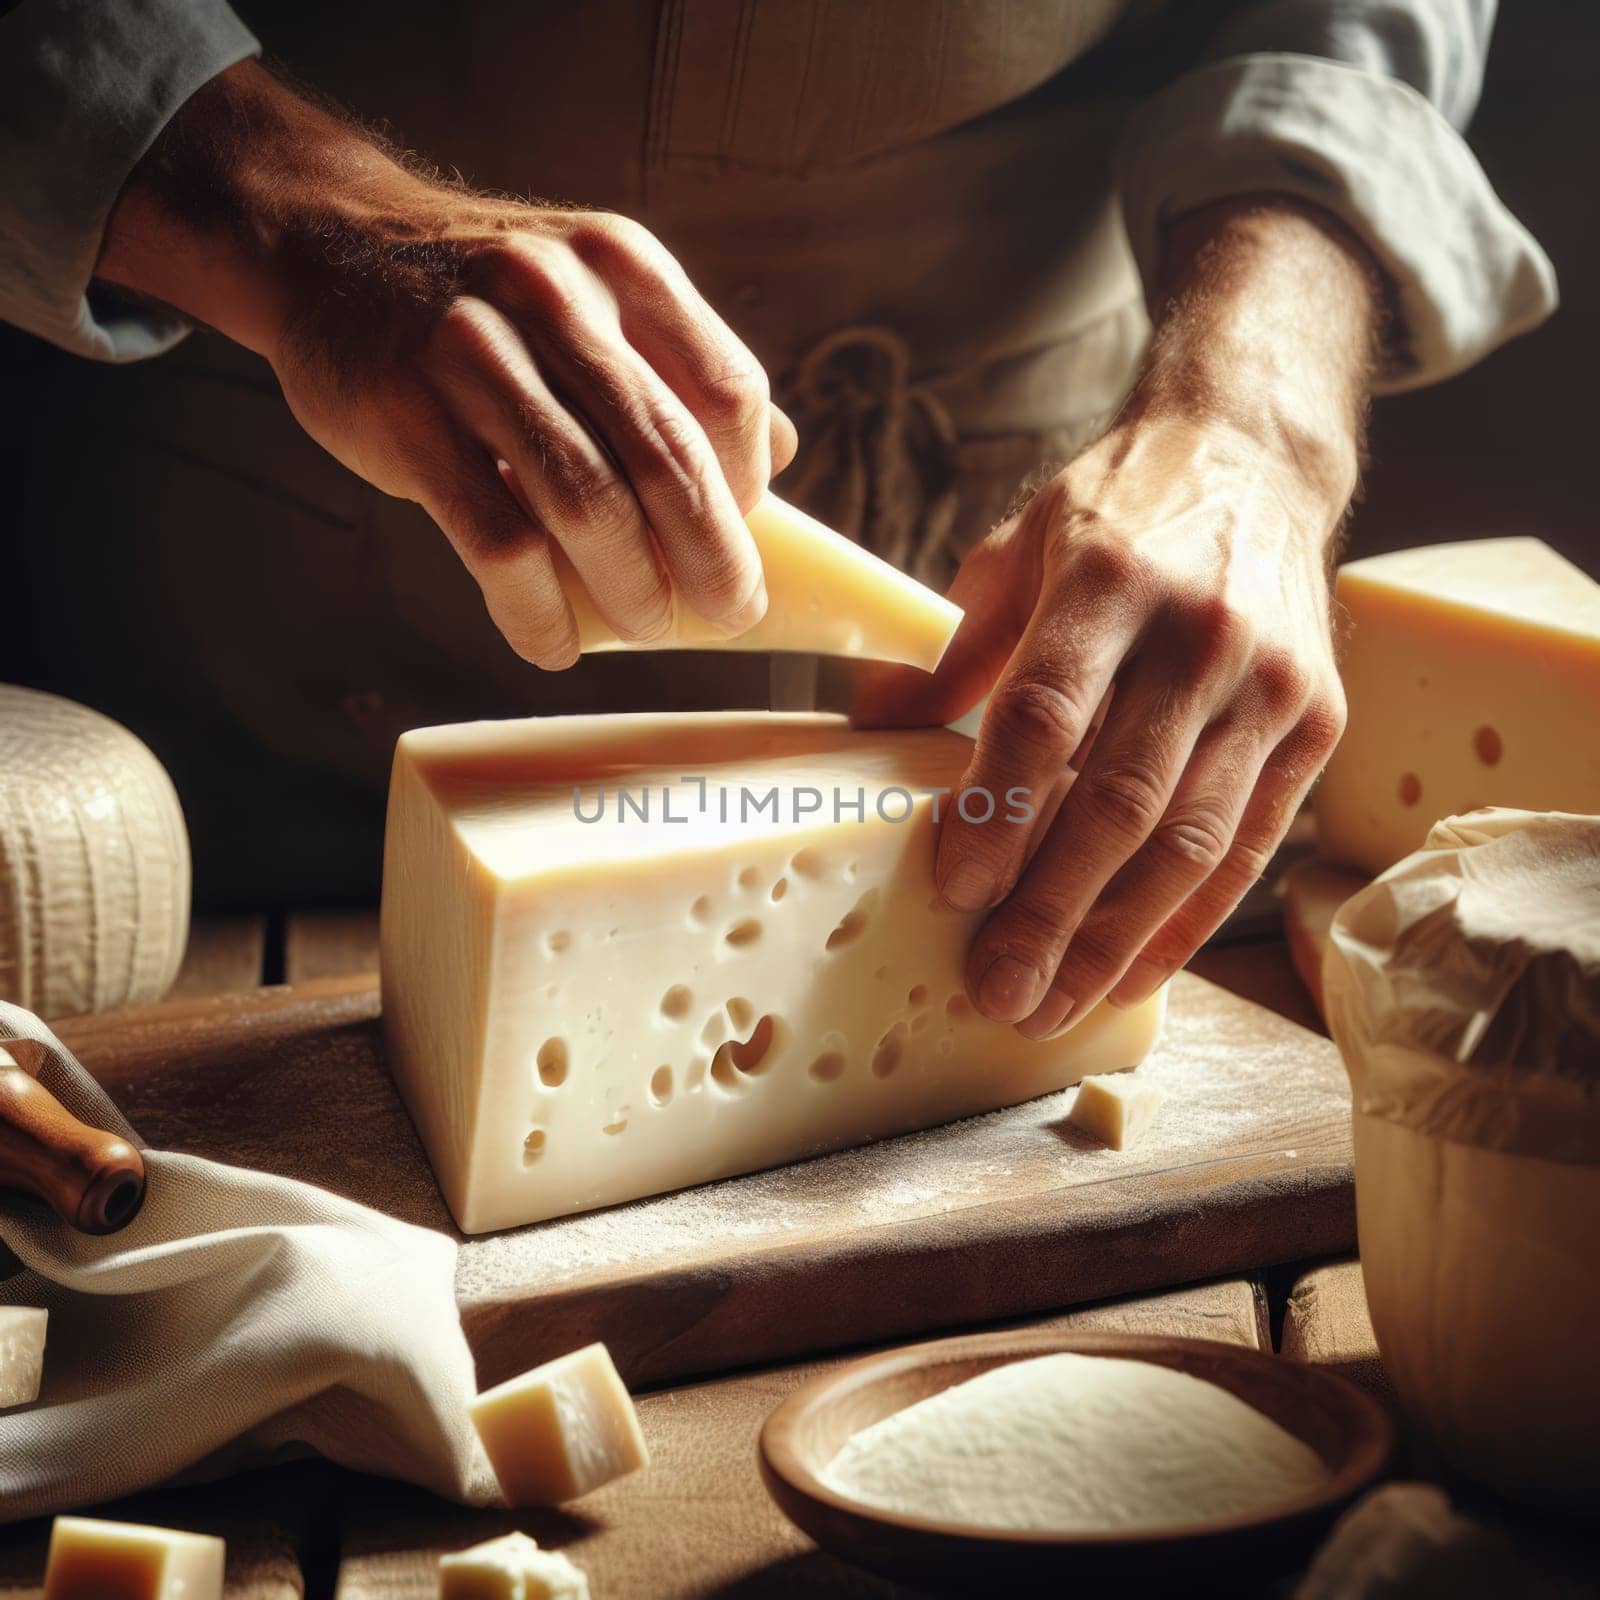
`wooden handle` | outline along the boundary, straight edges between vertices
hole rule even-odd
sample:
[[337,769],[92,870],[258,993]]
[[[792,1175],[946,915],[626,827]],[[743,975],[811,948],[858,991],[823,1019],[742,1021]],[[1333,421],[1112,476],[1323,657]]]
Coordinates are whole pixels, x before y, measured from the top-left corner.
[[121,1137],[84,1125],[35,1079],[8,1059],[0,1062],[0,1186],[24,1189],[46,1202],[61,1219],[84,1233],[107,1234],[121,1229],[139,1212],[146,1191],[145,1167],[140,1153]]

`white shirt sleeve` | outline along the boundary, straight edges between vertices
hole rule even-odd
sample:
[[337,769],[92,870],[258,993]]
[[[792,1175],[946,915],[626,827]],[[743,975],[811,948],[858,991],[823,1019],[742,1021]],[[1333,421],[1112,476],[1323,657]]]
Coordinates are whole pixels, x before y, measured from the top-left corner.
[[1376,387],[1382,392],[1417,387],[1450,376],[1549,316],[1558,302],[1554,270],[1543,250],[1500,201],[1460,134],[1477,102],[1496,0],[1271,0],[1248,8],[1217,41],[1221,57],[1179,78],[1137,113],[1120,154],[1119,179],[1127,226],[1149,297],[1154,301],[1165,223],[1189,210],[1234,195],[1272,191],[1297,196],[1338,216],[1363,239],[1393,284],[1397,325]]
[[182,337],[188,325],[172,313],[141,305],[91,280],[107,220],[131,171],[176,111],[209,79],[260,48],[224,0],[24,0],[0,18],[0,317],[71,351],[106,361],[127,361],[158,353]]

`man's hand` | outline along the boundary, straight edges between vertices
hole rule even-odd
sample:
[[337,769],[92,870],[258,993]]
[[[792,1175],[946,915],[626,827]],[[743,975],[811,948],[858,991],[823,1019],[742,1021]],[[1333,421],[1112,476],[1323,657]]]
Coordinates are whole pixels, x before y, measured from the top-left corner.
[[645,229],[621,217],[491,198],[413,171],[368,137],[299,98],[252,62],[218,77],[186,105],[133,175],[111,219],[97,276],[172,305],[267,357],[300,424],[336,457],[382,490],[423,504],[481,585],[491,616],[519,654],[545,668],[570,665],[579,646],[556,552],[576,571],[607,621],[623,639],[656,639],[670,627],[675,599],[732,634],[748,629],[766,611],[760,561],[742,518],[794,452],[794,429],[770,403],[766,377],[756,360],[697,293],[676,261]]
[[[985,1014],[1041,1038],[1067,1027],[1103,998],[1132,1005],[1184,964],[1261,872],[1343,729],[1344,705],[1330,641],[1329,554],[1356,482],[1365,387],[1377,310],[1367,265],[1335,227],[1291,206],[1270,201],[1208,209],[1180,225],[1172,239],[1174,300],[1135,392],[1117,423],[969,556],[950,591],[967,618],[936,676],[919,682],[903,670],[874,672],[857,698],[858,721],[950,721],[994,687],[964,784],[994,794],[993,820],[973,823],[952,808],[942,828],[936,875],[943,900],[961,910],[996,907],[975,940],[966,971],[971,998]],[[1040,818],[1032,828],[1007,821],[1007,790],[1027,789]]]

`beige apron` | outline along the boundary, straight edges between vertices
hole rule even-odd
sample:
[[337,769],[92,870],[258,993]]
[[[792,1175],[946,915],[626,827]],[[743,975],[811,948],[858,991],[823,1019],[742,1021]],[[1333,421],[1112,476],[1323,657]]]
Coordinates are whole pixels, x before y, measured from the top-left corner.
[[[1101,427],[1123,396],[1148,330],[1110,184],[1110,159],[1126,115],[1160,70],[1125,1],[856,0],[602,0],[598,3],[445,5],[263,5],[246,19],[294,72],[481,185],[620,208],[651,225],[768,367],[804,441],[782,490],[936,586],[1043,460],[1066,458]],[[30,579],[50,648],[48,683],[131,724],[169,765],[189,813],[202,901],[370,897],[376,888],[383,794],[394,737],[407,726],[479,715],[766,703],[764,658],[596,658],[547,676],[515,659],[489,623],[474,585],[420,510],[374,493],[298,432],[264,364],[211,335],[197,335],[166,358],[119,370],[64,363],[43,412],[29,503]]]

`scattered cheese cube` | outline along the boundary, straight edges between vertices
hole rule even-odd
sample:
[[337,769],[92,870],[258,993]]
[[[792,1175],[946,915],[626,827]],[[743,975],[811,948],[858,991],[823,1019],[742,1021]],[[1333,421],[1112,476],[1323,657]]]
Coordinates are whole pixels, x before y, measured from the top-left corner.
[[582,651],[701,648],[806,652],[904,663],[932,671],[955,633],[963,614],[958,607],[856,543],[768,493],[746,519],[762,563],[769,602],[764,619],[742,634],[730,638],[682,606],[667,636],[644,644],[621,641],[595,608],[576,573],[563,560],[563,583],[573,608]]
[[[935,809],[947,816],[972,743],[943,729],[868,734],[831,715],[723,714],[545,718],[414,730],[399,740],[390,795],[381,926],[383,1010],[389,1062],[458,1224],[474,1234],[671,1190],[1014,1104],[1141,1061],[1159,1035],[1165,993],[1124,1011],[1102,1006],[1058,1040],[1035,1041],[977,1014],[965,995],[964,962],[980,917],[934,906]],[[1019,826],[1024,802],[998,796],[992,827]],[[965,802],[976,821],[990,796]]]
[[1363,874],[1334,866],[1313,857],[1294,863],[1285,873],[1279,887],[1283,908],[1284,932],[1290,955],[1298,974],[1320,1012],[1324,1013],[1321,968],[1334,917],[1343,904],[1370,881]]
[[45,1577],[44,1600],[222,1600],[226,1548],[221,1538],[157,1527],[61,1516],[53,1524]]
[[648,1453],[632,1401],[604,1344],[595,1343],[545,1364],[480,1394],[468,1409],[507,1502],[514,1506],[554,1505],[574,1499],[648,1464]]
[[1113,1150],[1123,1150],[1139,1140],[1153,1122],[1165,1097],[1160,1090],[1140,1084],[1133,1078],[1119,1074],[1088,1077],[1082,1080],[1068,1118],[1069,1123]]
[[533,1539],[520,1532],[514,1532],[458,1553],[442,1557],[439,1564],[439,1600],[589,1600],[590,1593],[586,1575],[563,1554],[541,1550]]
[[45,1310],[24,1307],[0,1306],[0,1409],[31,1403],[37,1398],[41,1384],[48,1314]]
[[1422,846],[1434,821],[1489,805],[1600,814],[1600,761],[1595,760],[1595,729],[1600,720],[1600,585],[1535,538],[1509,538],[1413,549],[1349,563],[1338,573],[1337,596],[1352,625],[1339,663],[1349,706],[1348,728],[1321,780],[1314,800],[1322,855],[1375,875]]

